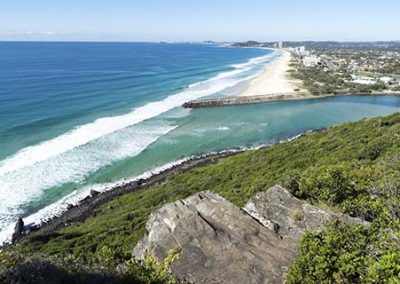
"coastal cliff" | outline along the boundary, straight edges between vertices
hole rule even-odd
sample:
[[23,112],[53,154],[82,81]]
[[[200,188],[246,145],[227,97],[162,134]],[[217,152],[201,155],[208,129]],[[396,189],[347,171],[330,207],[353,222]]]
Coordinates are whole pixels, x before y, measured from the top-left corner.
[[[17,245],[0,249],[0,283],[38,283],[44,279],[49,283],[175,283],[187,278],[201,283],[208,273],[215,275],[224,273],[226,283],[231,279],[224,269],[233,269],[232,276],[239,272],[228,261],[218,272],[216,264],[223,262],[225,256],[221,250],[235,252],[242,250],[250,253],[240,267],[252,267],[252,252],[255,258],[254,278],[278,283],[283,279],[288,283],[319,283],[324,282],[371,283],[395,282],[400,276],[400,242],[399,238],[400,210],[400,114],[348,123],[306,135],[294,140],[264,148],[209,160],[183,171],[176,169],[146,186],[138,186],[133,190],[125,190],[99,203],[94,202],[102,193],[86,201],[92,204],[82,217],[26,235]],[[271,257],[280,257],[277,263],[269,261],[266,252],[262,257],[263,261],[258,261],[257,252],[268,251],[268,244],[272,244],[275,250]],[[203,249],[210,244],[205,258],[190,258],[198,252],[199,243]],[[178,210],[188,216],[181,225],[174,214]],[[163,221],[167,215],[175,226],[176,232]],[[192,273],[186,276],[178,265],[182,263]],[[200,241],[190,243],[190,236]],[[181,244],[181,249],[174,247],[174,242]],[[151,243],[160,248],[152,251]],[[156,227],[152,220],[161,220]],[[232,227],[237,221],[239,230]],[[283,188],[273,186],[280,183]],[[143,256],[146,249],[150,254]],[[228,216],[222,212],[232,212]]]

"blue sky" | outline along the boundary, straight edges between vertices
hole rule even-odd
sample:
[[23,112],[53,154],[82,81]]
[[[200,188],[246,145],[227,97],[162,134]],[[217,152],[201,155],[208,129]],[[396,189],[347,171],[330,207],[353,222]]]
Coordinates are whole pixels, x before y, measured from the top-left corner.
[[0,39],[7,40],[19,39],[26,40],[117,40],[140,41],[208,40],[231,41],[252,39],[265,41],[272,40],[400,40],[400,0],[253,0],[106,0],[4,0],[0,5]]

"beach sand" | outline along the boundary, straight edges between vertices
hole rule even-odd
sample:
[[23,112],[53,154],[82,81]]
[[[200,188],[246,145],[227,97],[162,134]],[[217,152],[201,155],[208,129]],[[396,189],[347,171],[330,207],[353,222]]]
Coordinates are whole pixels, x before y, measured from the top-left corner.
[[[266,68],[263,73],[250,81],[248,88],[243,91],[239,96],[262,96],[282,94],[287,94],[292,96],[298,94],[298,96],[304,95],[305,90],[301,89],[301,81],[289,78],[288,70],[290,69],[291,54],[285,50],[277,50],[280,54],[278,58],[269,65]],[[295,92],[296,88],[299,91]]]

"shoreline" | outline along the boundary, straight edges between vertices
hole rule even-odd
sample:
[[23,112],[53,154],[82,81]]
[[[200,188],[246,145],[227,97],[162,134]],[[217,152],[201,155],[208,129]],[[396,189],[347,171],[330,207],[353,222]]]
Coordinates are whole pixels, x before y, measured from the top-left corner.
[[[150,100],[140,98],[139,103],[132,108],[120,112],[101,115],[87,121],[72,121],[72,129],[68,128],[55,135],[50,135],[41,142],[17,149],[4,157],[4,162],[0,170],[1,174],[13,173],[10,178],[10,182],[6,183],[4,190],[12,192],[23,192],[27,197],[16,194],[15,198],[8,198],[4,201],[5,205],[16,209],[3,208],[5,218],[1,221],[0,244],[5,240],[9,240],[9,234],[13,232],[14,221],[22,215],[28,224],[38,224],[42,220],[46,220],[54,211],[57,215],[70,203],[75,204],[87,195],[89,185],[69,187],[70,192],[64,196],[64,192],[56,193],[57,197],[51,195],[50,201],[47,201],[47,195],[42,194],[42,190],[58,185],[61,178],[63,183],[73,182],[77,180],[76,176],[82,177],[114,161],[123,150],[116,149],[117,155],[108,154],[100,161],[94,155],[88,154],[86,158],[95,160],[88,168],[80,166],[81,156],[73,154],[81,150],[74,150],[84,145],[89,149],[94,149],[98,144],[97,139],[107,135],[113,137],[121,130],[125,128],[159,116],[181,106],[184,102],[213,94],[234,86],[243,80],[243,76],[254,64],[265,64],[272,52],[259,52],[255,54],[241,51],[246,56],[242,59],[230,62],[228,67],[227,62],[221,62],[221,69],[216,72],[207,72],[200,76],[193,76],[191,84],[178,84],[179,88]],[[66,159],[70,159],[67,163],[79,165],[68,167],[68,171],[51,171],[51,175],[41,178],[40,173],[48,170],[47,160],[57,157],[57,161],[63,164]],[[34,204],[36,213],[28,215],[26,211],[33,211],[30,207],[30,194],[37,194],[38,201],[43,196],[45,200]],[[132,141],[140,141],[140,145],[151,143],[156,134],[146,134],[144,138],[132,137]],[[107,140],[101,147],[113,147],[113,141]],[[159,136],[173,129],[166,124]],[[17,176],[26,168],[34,166],[35,170],[28,169],[27,174]],[[101,186],[93,188],[97,191]],[[173,75],[170,80],[176,80]],[[29,209],[24,208],[27,203]],[[108,184],[108,179],[103,182]],[[58,208],[60,203],[63,208]],[[63,154],[68,152],[65,158]],[[178,158],[181,155],[173,155]],[[81,152],[86,154],[87,150]],[[263,66],[259,65],[258,70]],[[110,187],[115,185],[110,183]],[[73,201],[69,196],[73,196]],[[39,130],[43,129],[39,126]]]
[[3,243],[0,247],[5,247],[26,241],[29,241],[29,238],[52,232],[62,228],[67,227],[72,223],[79,222],[83,222],[90,217],[95,217],[97,208],[110,201],[123,195],[141,190],[145,190],[150,187],[163,182],[170,176],[175,173],[182,173],[198,167],[204,166],[216,163],[221,159],[236,155],[248,151],[262,149],[281,143],[288,142],[316,131],[324,130],[324,128],[318,129],[305,130],[282,137],[274,143],[268,144],[253,148],[233,149],[224,150],[196,156],[192,156],[173,164],[168,168],[152,174],[147,178],[141,178],[116,185],[105,191],[96,191],[92,190],[86,197],[82,199],[75,205],[69,204],[66,210],[45,220],[38,224],[30,225],[25,225],[23,234],[15,237],[15,243]]
[[[187,171],[193,168],[214,163],[218,161],[219,159],[241,153],[250,149],[233,149],[191,157],[172,165],[168,168],[152,174],[147,178],[140,178],[130,181],[118,184],[105,191],[99,191],[91,190],[90,193],[76,204],[69,204],[66,210],[57,215],[52,216],[38,224],[24,226],[24,234],[15,239],[15,243],[24,242],[27,238],[39,234],[48,233],[64,227],[68,227],[70,223],[77,222],[83,222],[88,218],[95,215],[95,209],[108,202],[125,194],[142,190],[162,182],[172,174]],[[5,243],[0,247],[10,245]]]
[[[119,181],[109,187],[106,186],[99,191],[93,190],[89,192],[83,197],[73,204],[65,203],[69,206],[59,212],[37,222],[25,226],[23,234],[17,238],[17,242],[22,242],[32,236],[39,234],[48,233],[67,226],[73,222],[81,222],[92,216],[95,216],[95,209],[113,199],[128,193],[138,191],[163,182],[172,174],[185,172],[194,168],[207,165],[218,162],[219,159],[231,156],[248,151],[261,149],[285,142],[291,141],[312,132],[323,130],[323,129],[304,129],[299,131],[293,132],[288,135],[279,137],[273,142],[256,147],[244,148],[235,148],[203,154],[195,155],[180,159],[150,170],[128,181]],[[400,93],[352,94],[343,94],[314,97],[286,99],[286,101],[290,101],[317,99],[323,99],[338,96],[355,96],[359,95],[370,96],[376,96],[387,95],[400,96]],[[9,240],[6,240],[0,247],[9,245]],[[25,218],[32,215],[28,215],[22,218]]]
[[247,87],[239,96],[242,97],[269,96],[273,96],[277,94],[292,94],[298,93],[298,97],[303,93],[307,93],[307,91],[302,88],[301,81],[290,78],[288,72],[291,69],[290,64],[292,57],[291,53],[284,49],[274,49],[277,54],[278,52],[278,57],[265,67],[261,74],[250,80]]

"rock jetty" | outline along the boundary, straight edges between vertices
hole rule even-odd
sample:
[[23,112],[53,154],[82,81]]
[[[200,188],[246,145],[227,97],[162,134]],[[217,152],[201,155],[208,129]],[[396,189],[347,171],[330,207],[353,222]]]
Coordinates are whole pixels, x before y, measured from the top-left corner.
[[267,102],[286,101],[290,100],[305,99],[297,93],[283,93],[281,94],[277,94],[261,96],[237,96],[227,97],[212,99],[208,99],[194,100],[184,103],[181,107],[188,108],[195,108],[212,107],[233,105],[250,104],[263,103]]

